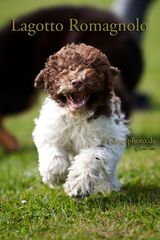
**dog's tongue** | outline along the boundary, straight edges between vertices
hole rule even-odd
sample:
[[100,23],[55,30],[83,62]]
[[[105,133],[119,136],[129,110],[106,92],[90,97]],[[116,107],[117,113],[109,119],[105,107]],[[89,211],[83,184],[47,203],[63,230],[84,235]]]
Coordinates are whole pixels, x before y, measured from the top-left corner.
[[86,96],[84,96],[81,94],[75,94],[77,95],[73,95],[72,98],[74,103],[77,104],[81,103],[85,97]]
[[72,94],[71,94],[68,99],[69,99],[70,107],[71,105],[72,110],[74,110],[84,107],[84,106],[86,103],[88,99],[88,96],[86,96],[81,93],[77,93],[79,92]]

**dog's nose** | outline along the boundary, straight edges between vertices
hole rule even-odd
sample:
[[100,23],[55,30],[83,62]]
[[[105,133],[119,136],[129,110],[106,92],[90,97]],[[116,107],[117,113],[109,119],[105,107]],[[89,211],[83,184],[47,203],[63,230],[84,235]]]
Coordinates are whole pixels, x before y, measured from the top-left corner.
[[82,81],[80,80],[74,80],[71,82],[72,86],[73,86],[77,88],[81,87],[82,85]]

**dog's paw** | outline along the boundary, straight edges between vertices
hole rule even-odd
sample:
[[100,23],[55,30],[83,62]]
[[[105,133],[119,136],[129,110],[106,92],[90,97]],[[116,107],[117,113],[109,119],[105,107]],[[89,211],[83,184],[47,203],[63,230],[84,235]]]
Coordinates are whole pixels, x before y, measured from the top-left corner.
[[87,180],[87,177],[78,176],[74,178],[72,178],[68,177],[68,178],[65,184],[64,185],[64,189],[68,196],[70,196],[76,198],[82,198],[86,197],[90,195],[94,192],[94,184],[91,180],[89,176]]
[[53,188],[53,187],[61,184],[64,183],[64,182],[66,178],[68,173],[69,163],[64,158],[60,156],[56,156],[54,159],[46,168],[46,165],[43,169],[41,165],[39,168],[42,178],[43,183],[47,184],[48,185]]

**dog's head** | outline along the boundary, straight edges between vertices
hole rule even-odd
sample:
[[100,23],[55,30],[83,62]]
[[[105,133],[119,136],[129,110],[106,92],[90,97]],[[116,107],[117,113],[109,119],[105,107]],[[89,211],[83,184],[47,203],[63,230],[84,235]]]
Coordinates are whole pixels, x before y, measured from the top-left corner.
[[58,52],[50,56],[46,64],[44,69],[39,73],[35,80],[35,87],[44,87],[47,92],[51,98],[55,100],[61,107],[66,107],[73,113],[86,110],[88,111],[90,110],[94,112],[95,116],[98,114],[103,114],[108,115],[111,113],[110,108],[110,101],[112,94],[112,78],[119,72],[118,69],[111,66],[107,57],[107,56],[94,47],[88,46],[84,44],[71,44],[64,47]]

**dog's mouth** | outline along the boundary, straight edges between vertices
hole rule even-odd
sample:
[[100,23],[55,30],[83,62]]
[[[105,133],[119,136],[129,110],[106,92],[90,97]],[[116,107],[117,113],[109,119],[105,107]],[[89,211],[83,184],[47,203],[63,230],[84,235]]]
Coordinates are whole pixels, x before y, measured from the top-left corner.
[[67,96],[67,100],[70,108],[72,110],[70,111],[75,111],[77,110],[85,107],[87,102],[89,99],[89,95],[86,95],[80,92],[74,92],[76,93],[72,93]]

